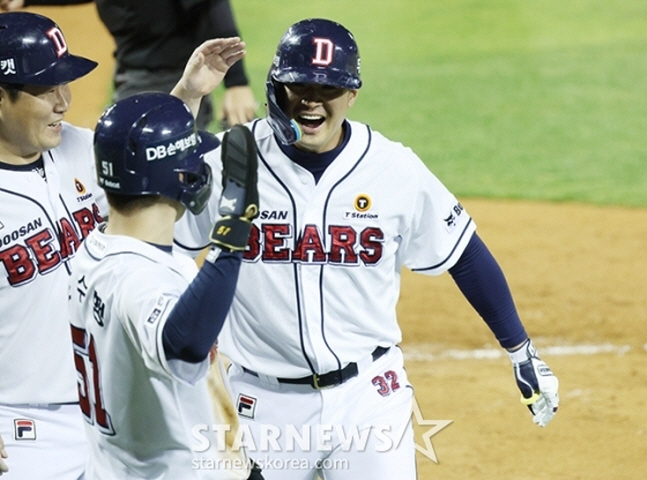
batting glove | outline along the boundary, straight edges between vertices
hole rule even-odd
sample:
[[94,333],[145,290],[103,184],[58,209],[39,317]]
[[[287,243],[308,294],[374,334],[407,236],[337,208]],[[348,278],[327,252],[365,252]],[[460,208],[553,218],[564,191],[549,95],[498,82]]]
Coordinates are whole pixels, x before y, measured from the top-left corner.
[[222,162],[223,166],[222,179],[223,189],[219,204],[219,213],[221,217],[213,226],[210,237],[212,243],[224,250],[231,251],[245,251],[253,219],[259,215],[259,196],[257,188],[257,155],[254,138],[249,129],[241,125],[236,125],[224,135],[222,147]]
[[557,412],[559,402],[558,387],[559,383],[557,378],[552,372],[545,362],[540,359],[531,340],[527,339],[520,348],[512,352],[508,352],[513,366],[513,370],[517,385],[521,392],[521,402],[527,406],[532,414],[534,423],[544,428]]

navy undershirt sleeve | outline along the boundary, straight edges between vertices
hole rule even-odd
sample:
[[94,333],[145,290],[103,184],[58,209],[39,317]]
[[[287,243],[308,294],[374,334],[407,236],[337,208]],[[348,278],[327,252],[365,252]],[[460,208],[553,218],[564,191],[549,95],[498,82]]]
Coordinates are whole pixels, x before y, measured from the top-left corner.
[[242,258],[242,252],[227,252],[221,251],[214,263],[205,261],[199,272],[187,289],[180,297],[169,316],[162,332],[163,345],[167,360],[178,359],[192,363],[199,363],[205,359],[215,342],[230,308],[235,290]]
[[[209,15],[211,20],[213,32],[217,33],[216,37],[223,38],[237,36],[241,36],[239,32],[235,21],[233,12],[229,1],[219,0],[211,2],[209,9]],[[225,88],[229,88],[239,86],[249,86],[249,80],[246,74],[244,66],[244,59],[241,59],[232,65],[225,74],[224,81]]]
[[484,320],[503,348],[515,347],[524,341],[527,336],[516,309],[506,280],[502,271],[497,262],[481,239],[475,232],[458,262],[449,271],[455,282],[465,297]]

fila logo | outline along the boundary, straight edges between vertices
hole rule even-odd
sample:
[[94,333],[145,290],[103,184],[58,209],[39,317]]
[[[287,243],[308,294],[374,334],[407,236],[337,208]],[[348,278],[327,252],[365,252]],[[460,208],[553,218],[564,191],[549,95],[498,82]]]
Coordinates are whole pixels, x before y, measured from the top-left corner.
[[252,419],[254,418],[255,409],[256,405],[256,398],[243,394],[239,394],[238,398],[237,407],[238,415]]
[[331,64],[333,60],[333,52],[335,47],[333,42],[329,39],[325,38],[320,38],[314,37],[313,41],[316,47],[315,56],[312,60],[313,65],[327,66]]
[[35,421],[28,419],[13,419],[14,427],[14,440],[18,441],[29,440],[36,440],[36,430]]
[[62,32],[56,26],[47,31],[46,34],[53,42],[56,48],[56,53],[59,58],[67,52],[68,48]]

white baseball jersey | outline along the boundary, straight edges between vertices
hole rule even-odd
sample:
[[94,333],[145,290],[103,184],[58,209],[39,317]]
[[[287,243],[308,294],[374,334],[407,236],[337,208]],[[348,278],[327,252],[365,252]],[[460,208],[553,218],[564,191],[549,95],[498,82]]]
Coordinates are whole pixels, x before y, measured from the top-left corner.
[[0,163],[0,404],[39,404],[77,402],[76,385],[68,320],[67,287],[70,259],[74,256],[82,241],[101,221],[107,210],[104,192],[96,184],[91,130],[78,128],[63,122],[62,139],[60,146],[42,154],[44,169],[34,170],[32,166],[17,166]]
[[[390,346],[401,342],[401,332],[396,319],[396,306],[399,296],[401,266],[430,275],[442,274],[456,263],[475,230],[475,224],[459,202],[410,149],[387,139],[364,124],[352,122],[349,142],[316,183],[311,173],[287,158],[278,145],[266,120],[258,120],[249,125],[254,132],[259,154],[259,172],[260,216],[254,222],[231,311],[219,338],[220,347],[234,362],[264,375],[294,378],[335,370],[366,357],[378,346]],[[190,250],[203,247],[216,214],[219,192],[215,191],[207,208],[199,217],[185,215],[176,228],[176,243]],[[221,171],[219,148],[207,157],[215,174]],[[220,184],[216,174],[214,185]]]
[[[89,440],[90,457],[85,475],[87,479],[235,479],[241,476],[225,469],[217,462],[225,455],[224,448],[214,436],[209,448],[196,450],[195,427],[210,431],[215,422],[206,377],[209,360],[194,364],[178,360],[167,361],[162,342],[162,331],[169,314],[197,270],[193,262],[190,276],[180,260],[150,244],[125,236],[106,235],[96,229],[85,241],[74,262],[73,274],[70,278],[70,307],[75,360],[79,381],[79,394]],[[241,471],[246,479],[247,465],[243,465]]]

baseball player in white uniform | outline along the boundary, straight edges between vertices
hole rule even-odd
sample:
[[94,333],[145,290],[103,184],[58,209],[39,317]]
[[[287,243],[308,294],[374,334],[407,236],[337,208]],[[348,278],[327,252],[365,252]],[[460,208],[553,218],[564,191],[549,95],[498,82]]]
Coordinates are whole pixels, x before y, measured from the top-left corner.
[[[172,255],[173,225],[187,208],[193,215],[205,207],[211,188],[211,171],[201,157],[219,144],[217,138],[196,130],[191,110],[178,98],[162,93],[142,93],[120,101],[104,112],[95,129],[95,153],[100,185],[104,188],[112,211],[106,227],[91,232],[73,262],[73,273],[70,279],[70,304],[75,363],[79,379],[79,395],[89,441],[90,454],[85,479],[248,479],[251,465],[242,448],[233,450],[224,437],[212,436],[204,447],[193,449],[195,432],[211,431],[213,425],[238,424],[230,397],[225,394],[213,410],[206,378],[211,352],[231,302],[252,219],[258,212],[258,195],[256,191],[256,156],[250,133],[244,126],[235,127],[224,139],[223,160],[226,176],[223,202],[232,207],[215,225],[211,239],[215,246],[197,276],[195,262],[190,262],[191,269]],[[239,56],[227,56],[232,64]],[[257,471],[253,479],[263,479]]]
[[[544,427],[558,407],[557,379],[537,355],[517,314],[505,279],[498,265],[476,233],[475,222],[457,200],[410,149],[388,139],[364,124],[346,119],[347,110],[355,103],[361,86],[358,49],[352,33],[337,23],[322,19],[310,19],[293,24],[280,41],[266,84],[269,117],[249,123],[258,147],[261,215],[254,221],[233,304],[219,340],[220,349],[232,359],[229,376],[236,395],[238,413],[252,440],[267,479],[313,479],[316,473],[328,480],[416,478],[414,438],[410,420],[413,391],[404,370],[396,312],[402,266],[429,276],[449,271],[465,296],[484,319],[502,346],[510,351],[517,383],[536,423]],[[214,195],[201,216],[185,215],[176,228],[176,247],[198,253],[206,244],[210,226],[218,216],[218,195]],[[218,150],[207,158],[218,172]]]
[[39,15],[21,12],[0,14],[0,373],[0,432],[6,448],[9,479],[77,479],[82,473],[86,454],[82,421],[79,412],[67,314],[67,280],[70,268],[69,261],[75,254],[81,242],[102,220],[106,210],[105,195],[96,186],[92,147],[92,134],[90,130],[75,127],[63,121],[70,102],[69,82],[90,72],[97,63],[69,54],[63,34],[54,22]]
[[[75,127],[63,121],[71,100],[69,82],[90,72],[97,65],[93,61],[70,54],[63,34],[57,24],[44,16],[26,12],[0,13],[0,373],[0,435],[5,445],[0,450],[0,473],[8,469],[8,479],[77,479],[82,475],[87,459],[85,435],[79,403],[68,315],[67,288],[71,260],[88,234],[104,220],[108,208],[103,190],[97,187],[91,130]],[[217,54],[211,41],[200,46],[189,61],[189,68],[173,93],[192,104],[199,104],[199,99],[214,87],[214,80],[202,70]]]

